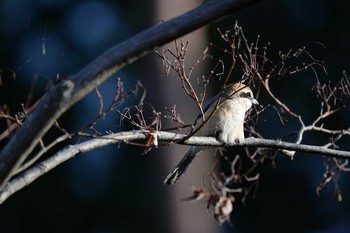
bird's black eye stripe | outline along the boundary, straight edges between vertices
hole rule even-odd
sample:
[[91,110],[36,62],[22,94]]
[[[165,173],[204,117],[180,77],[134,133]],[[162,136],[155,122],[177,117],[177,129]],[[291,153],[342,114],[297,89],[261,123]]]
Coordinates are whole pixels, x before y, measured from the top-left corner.
[[252,96],[250,92],[243,92],[239,95],[242,97],[251,98]]

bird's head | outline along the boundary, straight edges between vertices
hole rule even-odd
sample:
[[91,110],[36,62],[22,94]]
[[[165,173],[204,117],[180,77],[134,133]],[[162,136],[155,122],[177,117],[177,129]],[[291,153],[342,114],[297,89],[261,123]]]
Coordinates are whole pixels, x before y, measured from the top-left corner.
[[246,85],[241,83],[234,83],[229,85],[225,88],[225,89],[222,96],[229,99],[236,101],[241,104],[245,111],[246,111],[251,108],[252,104],[257,105],[259,104],[257,100],[255,99],[254,99],[252,90]]

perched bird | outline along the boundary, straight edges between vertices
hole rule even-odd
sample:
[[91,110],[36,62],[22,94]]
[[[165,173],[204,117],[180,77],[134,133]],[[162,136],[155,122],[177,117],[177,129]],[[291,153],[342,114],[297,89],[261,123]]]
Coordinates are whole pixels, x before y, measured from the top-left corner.
[[[244,121],[246,112],[252,107],[252,104],[258,104],[257,100],[253,98],[252,90],[247,86],[241,83],[236,83],[228,85],[220,94],[208,100],[203,106],[203,110],[205,118],[205,125],[201,124],[202,115],[200,114],[195,122],[194,136],[213,136],[220,142],[226,144],[230,144],[244,139]],[[182,159],[169,175],[164,179],[164,184],[174,184],[186,171],[188,167],[198,153],[210,148],[206,146],[191,146],[191,147]]]

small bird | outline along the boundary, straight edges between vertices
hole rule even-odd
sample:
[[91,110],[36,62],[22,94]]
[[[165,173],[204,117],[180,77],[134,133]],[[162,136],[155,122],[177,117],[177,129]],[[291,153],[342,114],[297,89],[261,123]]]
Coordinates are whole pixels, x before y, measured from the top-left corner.
[[[195,122],[194,136],[213,136],[220,142],[224,144],[229,144],[241,141],[244,139],[244,121],[246,112],[252,107],[252,104],[258,104],[257,100],[253,98],[252,90],[247,86],[241,83],[235,83],[227,86],[221,93],[205,102],[203,106],[203,110],[205,118],[205,124],[197,123],[202,117],[202,113],[198,116]],[[191,146],[191,147],[182,159],[169,175],[164,179],[164,184],[174,184],[186,171],[188,167],[198,153],[210,148],[206,146]]]

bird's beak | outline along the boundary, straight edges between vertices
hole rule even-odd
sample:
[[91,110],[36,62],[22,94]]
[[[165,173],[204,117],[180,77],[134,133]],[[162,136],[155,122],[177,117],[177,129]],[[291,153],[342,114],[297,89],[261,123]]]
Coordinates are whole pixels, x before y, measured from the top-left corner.
[[251,104],[258,105],[259,105],[259,102],[255,99],[251,97],[248,99],[253,103]]

